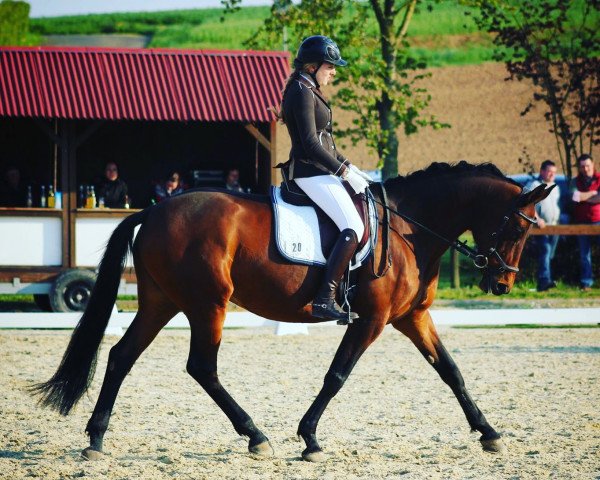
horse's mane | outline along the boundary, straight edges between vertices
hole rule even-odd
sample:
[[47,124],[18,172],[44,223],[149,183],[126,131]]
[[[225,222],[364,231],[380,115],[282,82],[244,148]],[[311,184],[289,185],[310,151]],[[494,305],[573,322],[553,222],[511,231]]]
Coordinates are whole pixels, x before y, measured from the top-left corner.
[[457,174],[480,175],[502,179],[507,182],[515,185],[520,186],[517,182],[505,176],[498,167],[491,163],[471,164],[463,160],[455,164],[434,162],[425,169],[413,172],[406,176],[400,176],[386,180],[385,187],[405,186],[416,181],[432,179],[442,175]]

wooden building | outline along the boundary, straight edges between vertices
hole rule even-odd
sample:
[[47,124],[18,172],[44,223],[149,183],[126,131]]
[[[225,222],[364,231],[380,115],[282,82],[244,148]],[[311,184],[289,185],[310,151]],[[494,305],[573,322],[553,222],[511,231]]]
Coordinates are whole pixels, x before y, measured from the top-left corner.
[[[119,166],[120,177],[128,183],[131,208],[138,209],[150,204],[152,185],[173,168],[180,170],[189,186],[201,186],[211,179],[218,184],[227,168],[239,168],[242,186],[256,192],[266,192],[271,183],[276,150],[275,119],[270,109],[279,104],[283,84],[289,72],[289,55],[283,52],[113,49],[104,48],[46,47],[0,47],[0,164],[3,174],[9,165],[18,168],[23,183],[31,187],[34,207],[0,207],[0,293],[27,292],[42,296],[50,294],[80,308],[88,292],[84,292],[80,302],[68,292],[53,291],[57,278],[74,269],[90,270],[96,267],[105,243],[113,228],[130,210],[78,208],[78,186],[91,183],[103,172],[106,162],[113,161]],[[41,186],[61,192],[61,208],[40,208]]]

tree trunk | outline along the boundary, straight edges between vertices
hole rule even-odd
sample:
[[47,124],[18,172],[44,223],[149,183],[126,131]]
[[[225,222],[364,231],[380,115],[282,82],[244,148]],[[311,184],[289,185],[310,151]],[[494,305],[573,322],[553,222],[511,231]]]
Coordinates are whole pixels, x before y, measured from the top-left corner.
[[386,132],[382,140],[380,148],[380,157],[383,161],[382,178],[384,180],[398,176],[398,149],[399,145],[395,122],[393,120],[393,115],[391,111],[391,102],[384,93],[384,98],[379,107],[380,123],[382,132]]

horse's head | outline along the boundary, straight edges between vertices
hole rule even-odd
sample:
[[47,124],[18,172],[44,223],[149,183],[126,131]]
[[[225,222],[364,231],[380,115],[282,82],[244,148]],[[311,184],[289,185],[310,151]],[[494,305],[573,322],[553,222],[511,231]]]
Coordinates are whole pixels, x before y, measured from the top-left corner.
[[490,207],[484,218],[479,218],[472,230],[479,254],[475,261],[476,266],[482,270],[484,276],[478,286],[486,293],[492,292],[495,296],[509,293],[514,283],[518,267],[519,260],[530,228],[535,221],[535,204],[546,198],[555,186],[547,188],[542,184],[533,190],[512,197],[506,202],[499,202],[495,207]]

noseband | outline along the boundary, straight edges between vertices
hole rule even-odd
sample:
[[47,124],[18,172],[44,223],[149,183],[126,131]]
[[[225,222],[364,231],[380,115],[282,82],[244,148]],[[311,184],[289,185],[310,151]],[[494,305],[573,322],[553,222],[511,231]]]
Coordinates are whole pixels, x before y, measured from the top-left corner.
[[[519,272],[519,267],[508,265],[497,249],[498,244],[502,233],[503,233],[511,215],[516,215],[522,218],[531,224],[537,224],[537,220],[525,214],[517,208],[512,208],[507,215],[503,216],[503,220],[499,228],[490,235],[495,240],[495,244],[484,254],[475,251],[462,242],[456,240],[456,243],[460,244],[467,248],[469,252],[464,254],[472,258],[475,267],[482,269],[486,269],[488,273],[499,273],[510,272],[515,273]],[[491,257],[495,258],[500,265],[492,269],[488,264]],[[472,257],[471,253],[476,253]]]
[[[373,200],[387,210],[422,229],[446,243],[451,248],[471,259],[476,268],[484,270],[487,275],[509,272],[514,273],[519,272],[519,267],[508,265],[500,253],[497,249],[499,243],[502,235],[512,215],[516,215],[522,218],[531,224],[537,224],[537,220],[526,215],[515,206],[519,203],[520,196],[516,199],[507,214],[503,216],[502,222],[498,228],[491,234],[494,244],[487,252],[482,252],[471,247],[457,239],[452,241],[439,234],[408,216],[388,206],[383,183],[379,184],[382,191],[382,195],[383,203],[373,197]],[[490,266],[490,261],[491,257],[495,259],[499,265],[495,267]]]

